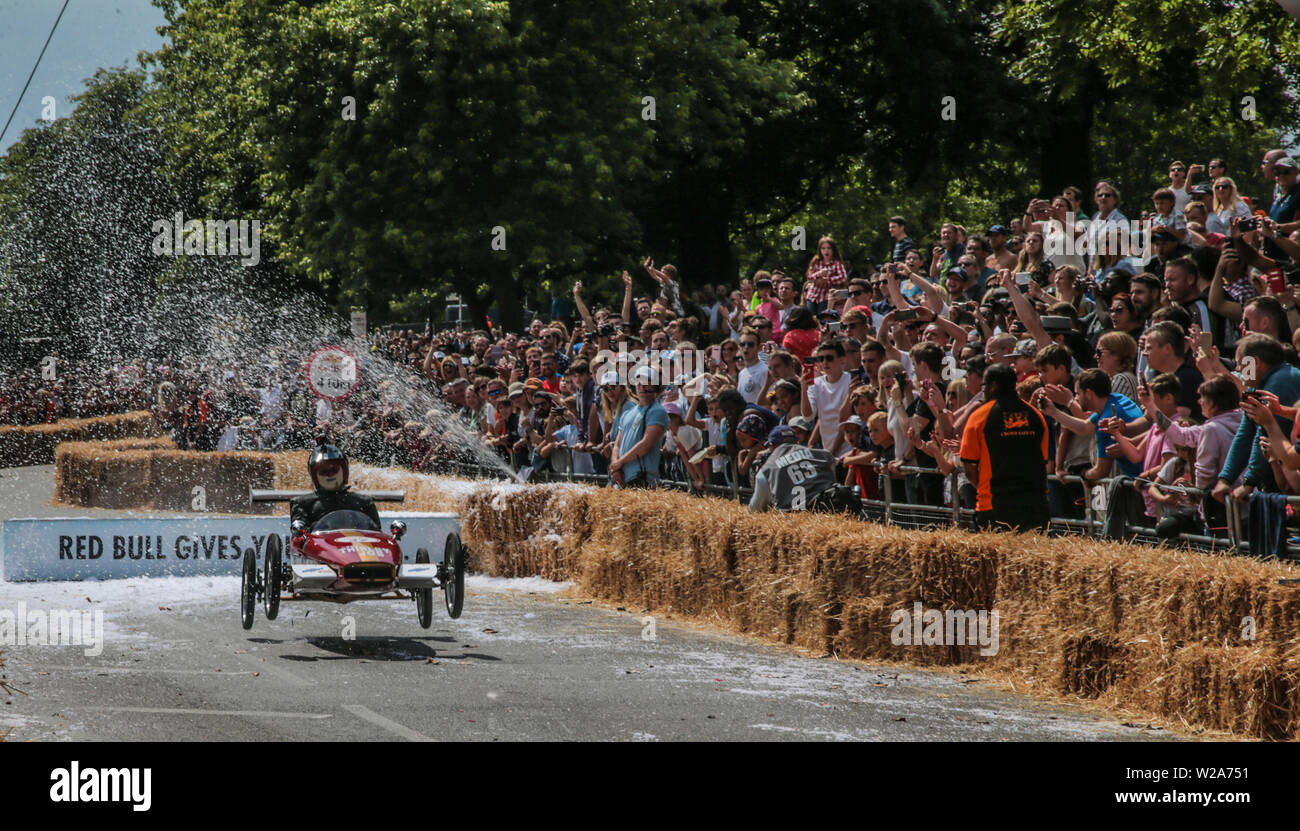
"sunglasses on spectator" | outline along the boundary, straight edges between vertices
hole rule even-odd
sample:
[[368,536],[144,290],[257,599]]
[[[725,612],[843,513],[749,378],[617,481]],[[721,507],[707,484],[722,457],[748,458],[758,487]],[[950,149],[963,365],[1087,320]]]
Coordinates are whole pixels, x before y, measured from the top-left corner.
[[1098,193],[1095,198],[1115,198],[1115,194],[1111,193]]
[[1224,184],[1214,185],[1214,190],[1230,190],[1232,186]]
[[1176,167],[1172,167],[1169,172],[1173,173],[1174,172],[1186,172],[1186,168]]
[[505,391],[500,389],[492,389],[487,392],[488,398],[494,398],[499,396]]
[[858,290],[852,290],[848,292],[849,296],[857,296],[867,293],[859,288]]
[[820,355],[816,356],[815,360],[819,363],[824,362],[829,362],[834,360],[838,357],[833,354],[829,354],[825,355]]
[[739,343],[742,348],[753,348],[758,346],[757,342],[747,341]]

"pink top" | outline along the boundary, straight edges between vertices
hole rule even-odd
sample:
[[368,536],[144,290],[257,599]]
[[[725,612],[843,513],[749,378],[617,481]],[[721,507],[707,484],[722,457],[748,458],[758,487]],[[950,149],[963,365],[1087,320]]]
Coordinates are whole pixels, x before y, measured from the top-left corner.
[[[1175,453],[1174,447],[1165,431],[1154,425],[1150,428],[1146,441],[1143,471],[1158,469],[1162,466],[1165,455]],[[1143,491],[1143,497],[1148,515],[1154,517],[1160,516],[1160,506],[1147,489]]]

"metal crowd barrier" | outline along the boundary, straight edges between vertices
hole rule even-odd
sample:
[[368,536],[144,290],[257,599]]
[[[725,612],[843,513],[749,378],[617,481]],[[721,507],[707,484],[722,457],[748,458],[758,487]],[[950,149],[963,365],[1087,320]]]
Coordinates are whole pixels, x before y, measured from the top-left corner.
[[[913,504],[898,500],[895,491],[899,486],[890,475],[881,475],[881,499],[863,499],[859,519],[915,529],[972,528],[975,510],[962,506],[958,470],[944,476],[932,468],[902,465],[897,467],[898,473],[943,476],[948,482],[950,498],[948,505]],[[1108,494],[1114,481],[1121,478],[1129,488],[1134,481],[1152,483],[1148,480],[1114,477],[1092,481],[1077,476],[1051,474],[1047,479],[1062,484],[1084,485],[1083,518],[1052,516],[1048,533],[1103,539],[1107,505],[1097,506],[1096,488],[1101,488]],[[1224,536],[1182,533],[1170,538],[1198,551],[1249,554],[1249,543],[1242,533],[1242,507],[1232,498],[1225,504],[1227,521]],[[753,493],[753,488],[740,486],[734,458],[724,457],[726,485],[706,484],[702,489],[687,481],[660,479],[660,488],[725,498],[747,504]],[[549,469],[532,470],[527,481],[551,483],[566,482],[606,487],[613,485],[609,475],[574,473],[570,451],[560,448],[551,455]],[[501,469],[467,462],[451,462],[437,465],[438,472],[466,475],[475,478],[512,478]],[[1125,521],[1122,536],[1113,539],[1156,545],[1164,544],[1154,528]],[[1201,500],[1208,494],[1202,489],[1156,483],[1164,491],[1181,493]],[[1284,557],[1300,560],[1300,546],[1288,542]],[[1300,509],[1300,496],[1288,496],[1286,502]],[[876,471],[882,471],[883,465],[875,464]]]

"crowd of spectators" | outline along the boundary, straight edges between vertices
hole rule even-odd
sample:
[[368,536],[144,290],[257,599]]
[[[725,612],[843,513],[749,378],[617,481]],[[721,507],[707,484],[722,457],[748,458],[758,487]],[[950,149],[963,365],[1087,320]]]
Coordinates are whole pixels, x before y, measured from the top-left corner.
[[[443,335],[429,373],[509,465],[520,470],[552,468],[609,475],[616,485],[653,485],[665,477],[694,485],[752,484],[762,460],[776,446],[792,442],[823,448],[837,459],[837,480],[877,499],[888,476],[896,500],[936,507],[978,508],[982,489],[999,489],[962,450],[972,415],[991,401],[982,383],[991,366],[1009,366],[1026,413],[1006,399],[997,411],[1042,420],[1046,450],[1029,441],[998,445],[1054,475],[1046,493],[1052,517],[1081,518],[1087,501],[1103,512],[1168,535],[1225,532],[1225,500],[1290,518],[1283,496],[1300,491],[1300,453],[1294,424],[1300,377],[1294,335],[1300,322],[1300,230],[1296,162],[1278,149],[1260,163],[1268,196],[1247,203],[1217,158],[1205,166],[1175,162],[1135,224],[1119,210],[1120,192],[1107,180],[1095,183],[1090,214],[1079,188],[1029,201],[1023,214],[977,232],[946,222],[929,245],[917,242],[905,217],[890,218],[891,248],[876,262],[846,262],[832,238],[822,238],[803,273],[763,269],[733,285],[715,284],[688,293],[672,266],[641,265],[657,290],[639,297],[630,274],[620,303],[589,303],[579,283],[551,317],[519,335]],[[642,376],[610,358],[621,345],[675,370]],[[675,371],[692,355],[703,356],[685,376]]]
[[[735,283],[684,281],[673,266],[643,261],[641,282],[624,271],[622,298],[588,298],[579,282],[524,332],[398,329],[372,332],[369,348],[410,369],[469,433],[515,471],[553,470],[605,475],[619,487],[655,486],[666,477],[695,487],[751,485],[765,456],[781,444],[796,443],[823,449],[835,458],[837,482],[878,499],[888,478],[895,500],[936,507],[984,505],[1006,481],[964,450],[974,415],[992,401],[983,383],[992,366],[1010,367],[1022,410],[1006,389],[995,410],[1011,420],[1041,419],[1046,439],[999,445],[1019,463],[1065,478],[1047,483],[1051,516],[1080,517],[1099,482],[1111,512],[1165,535],[1224,532],[1226,499],[1236,500],[1273,533],[1291,518],[1283,497],[1300,492],[1299,369],[1294,339],[1300,319],[1300,193],[1296,160],[1274,149],[1260,163],[1266,196],[1247,202],[1217,158],[1205,166],[1174,161],[1135,228],[1119,209],[1121,192],[1108,181],[1097,182],[1089,200],[1077,187],[1029,200],[1023,214],[978,230],[945,222],[928,241],[902,215],[889,218],[890,247],[877,262],[844,260],[835,239],[823,237],[802,270],[763,269]],[[425,470],[466,454],[420,397],[379,393],[334,406],[315,399],[301,381],[301,362],[282,359],[263,370],[213,370],[200,366],[145,366],[148,394],[160,423],[186,446],[200,449],[305,447],[314,431],[328,429],[358,457]],[[118,382],[110,373],[72,379],[52,398],[33,378],[13,378],[0,388],[4,420],[28,421],[132,407],[105,394]]]

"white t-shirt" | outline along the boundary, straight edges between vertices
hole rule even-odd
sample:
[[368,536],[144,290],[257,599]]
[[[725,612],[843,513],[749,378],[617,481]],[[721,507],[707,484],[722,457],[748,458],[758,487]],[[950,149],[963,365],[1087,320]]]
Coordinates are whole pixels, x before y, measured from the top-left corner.
[[[574,474],[595,474],[594,464],[590,453],[571,451],[572,466]],[[578,435],[576,425],[568,424],[554,432],[554,438],[571,448],[578,444]]]
[[687,425],[682,425],[674,435],[670,430],[670,437],[684,461],[687,461],[703,447],[704,437],[702,432],[697,428]]
[[1206,233],[1230,234],[1230,225],[1232,217],[1236,216],[1244,218],[1250,216],[1250,211],[1245,202],[1238,200],[1232,209],[1226,209],[1213,213],[1208,213],[1206,221]]
[[765,362],[760,361],[751,367],[745,367],[740,370],[738,377],[738,390],[747,403],[753,404],[758,403],[758,397],[767,382],[768,367]]
[[1183,188],[1169,188],[1173,191],[1175,198],[1175,206],[1174,211],[1177,213],[1181,212],[1186,205],[1191,200],[1191,196],[1185,185]]
[[1042,231],[1044,238],[1044,258],[1052,261],[1057,268],[1068,265],[1073,266],[1082,273],[1086,270],[1085,260],[1079,250],[1086,239],[1087,223],[1076,221],[1073,228],[1067,230],[1064,223],[1054,219],[1042,222]]
[[848,394],[852,380],[848,373],[843,373],[837,383],[831,385],[824,375],[817,378],[807,392],[809,405],[818,420],[820,440],[823,448],[829,451],[835,443],[839,424],[839,411]]

